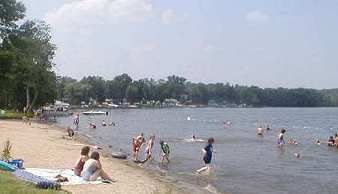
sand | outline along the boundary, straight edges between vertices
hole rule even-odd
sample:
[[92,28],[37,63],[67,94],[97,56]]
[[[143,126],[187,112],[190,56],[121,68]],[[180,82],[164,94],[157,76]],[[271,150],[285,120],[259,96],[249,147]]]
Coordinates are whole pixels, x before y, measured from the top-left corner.
[[[9,139],[12,144],[12,156],[15,158],[19,158],[24,159],[24,167],[29,168],[68,169],[73,168],[77,159],[78,159],[81,146],[80,142],[70,139],[65,138],[66,133],[55,127],[50,125],[34,123],[29,125],[21,121],[12,121],[0,120],[0,149],[3,150],[3,142]],[[161,180],[151,175],[151,173],[146,173],[144,169],[128,166],[125,161],[114,159],[107,157],[102,157],[102,163],[104,170],[118,182],[110,184],[91,185],[63,186],[62,188],[73,193],[93,193],[98,194],[119,193],[124,194],[128,193],[132,194],[167,193],[180,193],[173,186],[172,184]]]

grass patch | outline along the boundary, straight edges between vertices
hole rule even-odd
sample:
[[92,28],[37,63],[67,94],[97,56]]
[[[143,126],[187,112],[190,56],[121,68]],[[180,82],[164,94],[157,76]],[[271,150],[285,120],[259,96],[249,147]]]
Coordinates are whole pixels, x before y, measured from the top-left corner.
[[23,116],[26,116],[24,113],[12,111],[5,111],[5,112],[3,115],[0,110],[0,119],[22,119]]
[[57,190],[44,190],[36,188],[33,184],[26,182],[18,180],[18,179],[10,174],[2,171],[0,171],[0,194],[67,194],[68,192],[61,190],[55,191]]

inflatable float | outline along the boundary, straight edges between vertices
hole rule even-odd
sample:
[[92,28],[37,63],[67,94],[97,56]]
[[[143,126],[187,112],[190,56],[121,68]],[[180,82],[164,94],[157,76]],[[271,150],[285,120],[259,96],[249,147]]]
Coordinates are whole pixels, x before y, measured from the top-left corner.
[[0,170],[8,171],[9,172],[13,172],[17,170],[17,167],[14,166],[3,161],[0,161]]
[[122,152],[112,152],[111,155],[113,158],[122,159],[127,159],[127,154]]

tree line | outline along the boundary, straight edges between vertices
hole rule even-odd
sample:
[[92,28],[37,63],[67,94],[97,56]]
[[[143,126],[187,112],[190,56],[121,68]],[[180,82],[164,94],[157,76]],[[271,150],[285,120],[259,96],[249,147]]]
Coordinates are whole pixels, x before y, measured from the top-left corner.
[[52,69],[54,65],[52,61],[56,47],[51,42],[50,30],[48,25],[42,21],[25,19],[25,7],[21,2],[14,0],[0,0],[0,107],[16,109],[26,107],[27,111],[31,111],[33,107],[37,107],[48,102],[53,102],[56,96],[56,75]]
[[158,80],[152,79],[144,79],[134,80],[127,74],[122,74],[111,80],[105,80],[101,77],[97,76],[91,76],[85,77],[79,81],[69,77],[57,77],[57,89],[58,99],[67,101],[73,104],[79,104],[83,101],[87,103],[92,99],[102,103],[106,98],[113,99],[115,103],[121,103],[124,101],[131,103],[145,103],[151,101],[155,101],[162,102],[166,99],[176,99],[182,104],[205,105],[244,105],[256,107],[318,107],[323,106],[325,107],[338,105],[338,92],[333,92],[336,90],[320,90],[301,88],[294,89],[280,88],[262,88],[255,86],[248,86],[232,85],[228,83],[212,83],[208,84],[202,83],[193,83],[188,81],[183,77],[173,75],[163,79]]
[[83,101],[87,103],[92,99],[102,103],[107,98],[113,99],[115,103],[127,102],[132,103],[163,102],[167,99],[175,99],[183,104],[214,105],[237,105],[241,104],[258,107],[266,106],[273,107],[307,107],[330,106],[338,106],[338,90],[320,90],[300,88],[296,89],[276,88],[262,88],[254,86],[244,86],[219,83],[206,84],[189,82],[185,78],[173,75],[161,80],[147,79],[133,80],[128,74],[117,75],[113,80],[106,80],[98,76],[88,76],[78,81],[72,78],[57,76],[53,70],[53,60],[56,48],[51,42],[50,27],[43,21],[25,19],[25,6],[18,0],[0,0],[0,108],[23,110],[24,106],[28,112],[47,103],[53,103],[56,99],[63,100],[75,105],[79,104]]

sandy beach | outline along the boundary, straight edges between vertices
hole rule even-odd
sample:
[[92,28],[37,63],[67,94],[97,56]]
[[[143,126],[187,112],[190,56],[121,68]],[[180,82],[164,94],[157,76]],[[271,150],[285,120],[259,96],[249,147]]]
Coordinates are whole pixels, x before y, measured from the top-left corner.
[[[24,159],[24,167],[29,168],[68,169],[73,168],[75,163],[78,158],[81,147],[81,143],[75,140],[64,138],[66,132],[63,132],[56,127],[45,124],[33,123],[29,125],[21,121],[10,121],[0,120],[0,137],[1,149],[2,147],[2,143],[8,139],[12,142],[12,156],[15,158],[20,158]],[[151,176],[151,174],[147,173],[142,169],[133,167],[126,165],[126,162],[111,158],[106,157],[102,157],[102,161],[103,167],[109,175],[110,175],[118,182],[110,184],[90,185],[68,186],[63,186],[62,188],[73,193],[94,193],[98,194],[119,193],[143,193],[147,194],[152,193],[180,193],[171,184]]]

